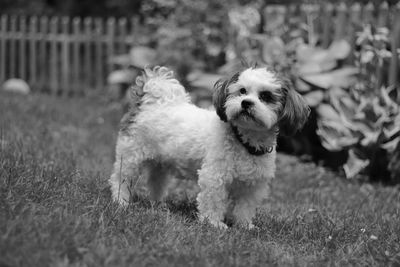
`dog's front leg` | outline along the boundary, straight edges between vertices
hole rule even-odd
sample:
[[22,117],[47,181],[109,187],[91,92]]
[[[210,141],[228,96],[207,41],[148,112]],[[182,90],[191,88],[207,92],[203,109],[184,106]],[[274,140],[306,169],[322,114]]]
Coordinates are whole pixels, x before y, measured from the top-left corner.
[[199,171],[199,180],[200,192],[197,197],[198,207],[199,213],[199,217],[201,221],[207,220],[214,226],[222,229],[226,229],[227,225],[223,221],[225,215],[228,207],[228,198],[227,185],[230,183],[231,179],[229,179],[230,175],[225,171],[221,170],[218,165],[214,163],[205,163]]
[[238,198],[236,202],[235,206],[233,210],[233,215],[237,224],[241,225],[243,227],[250,229],[254,228],[252,221],[256,213],[256,209],[262,205],[269,197],[270,191],[270,183],[272,179],[273,178],[267,179],[247,187]]

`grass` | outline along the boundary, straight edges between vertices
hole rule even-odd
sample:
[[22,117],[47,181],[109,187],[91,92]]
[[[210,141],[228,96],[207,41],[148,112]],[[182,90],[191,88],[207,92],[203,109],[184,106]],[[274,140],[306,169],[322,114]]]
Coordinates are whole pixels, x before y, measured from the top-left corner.
[[113,151],[119,119],[122,113],[119,107],[108,103],[100,98],[64,99],[38,95],[18,96],[0,93],[0,266],[233,266],[288,265],[298,266],[311,265],[364,265],[400,266],[400,187],[385,187],[378,184],[363,184],[346,180],[322,168],[286,155],[278,155],[277,177],[270,203],[257,214],[255,222],[259,229],[248,231],[237,227],[222,231],[196,221],[195,197],[192,189],[187,192],[181,188],[173,190],[165,205],[153,205],[142,193],[127,210],[122,210],[111,202],[107,182],[113,160]]

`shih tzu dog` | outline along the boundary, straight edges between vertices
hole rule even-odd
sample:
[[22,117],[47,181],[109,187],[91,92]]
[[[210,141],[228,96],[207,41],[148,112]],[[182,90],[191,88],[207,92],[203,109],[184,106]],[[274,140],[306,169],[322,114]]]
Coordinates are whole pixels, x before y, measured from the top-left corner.
[[202,109],[192,104],[184,88],[174,77],[172,72],[164,67],[156,67],[152,70],[146,68],[143,75],[136,80],[136,86],[131,88],[133,98],[130,110],[122,119],[116,147],[116,159],[110,181],[113,199],[123,205],[129,204],[133,181],[142,176],[146,177],[151,197],[155,200],[161,200],[165,193],[169,176],[188,179],[197,179],[200,190],[197,198],[200,221],[206,220],[216,227],[225,228],[224,218],[230,218],[235,223],[248,228],[253,228],[252,220],[256,212],[256,208],[265,202],[269,194],[270,184],[275,175],[276,142],[278,133],[291,134],[300,129],[305,123],[309,113],[309,108],[301,96],[291,87],[289,82],[265,68],[251,67],[235,74],[227,80],[221,80],[216,83],[213,100],[216,111]]

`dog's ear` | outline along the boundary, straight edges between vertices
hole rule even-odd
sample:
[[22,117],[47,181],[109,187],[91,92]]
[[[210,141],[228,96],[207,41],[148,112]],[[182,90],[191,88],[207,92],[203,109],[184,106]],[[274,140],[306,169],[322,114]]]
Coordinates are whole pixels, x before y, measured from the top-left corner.
[[227,118],[225,110],[226,94],[228,80],[219,79],[215,84],[214,87],[213,100],[213,104],[216,110],[217,115],[219,116],[222,121],[227,122]]
[[227,118],[225,110],[225,107],[226,99],[228,91],[228,87],[229,85],[238,81],[239,73],[240,72],[236,73],[229,79],[223,80],[225,79],[221,79],[216,82],[214,86],[213,100],[213,104],[216,110],[217,115],[219,116],[222,121],[227,122]]
[[279,124],[280,132],[285,135],[289,136],[294,134],[303,127],[309,115],[310,111],[309,107],[303,98],[300,94],[296,92],[289,80],[281,80],[283,95],[283,108],[280,115]]

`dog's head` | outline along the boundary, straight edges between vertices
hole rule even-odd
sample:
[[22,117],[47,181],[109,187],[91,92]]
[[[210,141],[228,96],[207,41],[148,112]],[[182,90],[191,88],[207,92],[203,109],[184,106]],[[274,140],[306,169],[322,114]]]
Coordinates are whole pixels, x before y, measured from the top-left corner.
[[238,72],[228,79],[224,80],[219,80],[215,85],[215,89],[213,99],[213,103],[220,118],[224,121],[245,129],[254,130],[269,130],[277,126],[284,135],[292,135],[298,130],[302,128],[308,117],[310,110],[303,98],[293,89],[289,80],[282,78],[265,68],[248,68],[241,72]]

